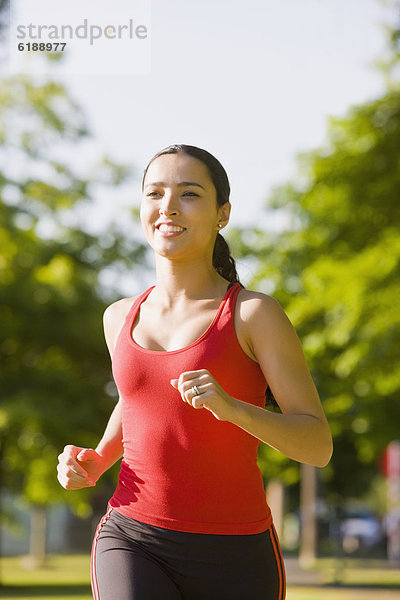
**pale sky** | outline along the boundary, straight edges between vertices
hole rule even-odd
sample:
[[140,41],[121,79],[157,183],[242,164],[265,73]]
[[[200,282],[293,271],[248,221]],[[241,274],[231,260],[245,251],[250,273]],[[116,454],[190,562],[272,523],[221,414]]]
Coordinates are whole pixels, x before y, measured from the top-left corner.
[[[384,18],[384,9],[378,0],[249,0],[242,2],[227,0],[153,0],[151,10],[151,73],[147,75],[69,76],[66,84],[86,110],[90,124],[106,149],[122,160],[133,161],[141,173],[153,153],[172,143],[181,142],[200,146],[215,154],[227,170],[231,182],[232,224],[255,224],[264,216],[262,207],[271,187],[286,180],[295,170],[295,153],[314,148],[324,140],[327,116],[342,116],[351,105],[379,96],[383,89],[382,76],[370,66],[384,47],[384,38],[380,24]],[[139,198],[137,185],[133,192]]]
[[[379,96],[383,90],[383,76],[370,65],[382,52],[385,45],[381,24],[386,16],[380,0],[249,0],[242,2],[231,0],[151,0],[151,70],[149,74],[101,75],[70,75],[61,71],[57,75],[86,112],[89,126],[95,134],[98,148],[125,162],[133,162],[140,175],[151,156],[161,148],[176,142],[198,145],[214,153],[227,170],[232,190],[232,223],[270,227],[268,213],[262,208],[272,186],[285,182],[294,172],[296,152],[314,149],[324,141],[328,115],[342,116],[351,105]],[[102,200],[99,215],[105,221],[120,208],[116,195]],[[125,191],[123,203],[138,203],[140,196],[139,181]],[[96,7],[96,17],[100,18],[103,8],[100,2],[82,1],[79,6]]]

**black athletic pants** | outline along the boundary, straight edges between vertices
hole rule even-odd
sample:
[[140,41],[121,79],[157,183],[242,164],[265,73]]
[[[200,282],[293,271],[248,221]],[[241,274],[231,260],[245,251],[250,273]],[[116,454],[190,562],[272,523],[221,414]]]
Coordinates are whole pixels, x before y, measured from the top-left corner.
[[98,525],[93,544],[91,570],[92,591],[94,600],[285,600],[285,572],[277,536],[273,526],[263,533],[251,535],[221,535],[189,533],[166,529],[142,523],[125,516],[110,508]]

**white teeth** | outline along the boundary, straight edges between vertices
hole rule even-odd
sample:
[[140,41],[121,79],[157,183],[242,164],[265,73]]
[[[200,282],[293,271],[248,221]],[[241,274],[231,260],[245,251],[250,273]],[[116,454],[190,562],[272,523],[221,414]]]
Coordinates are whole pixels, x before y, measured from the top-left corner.
[[159,227],[159,230],[162,232],[167,232],[165,233],[174,232],[179,232],[184,230],[185,229],[179,226],[175,226],[163,224],[162,223]]

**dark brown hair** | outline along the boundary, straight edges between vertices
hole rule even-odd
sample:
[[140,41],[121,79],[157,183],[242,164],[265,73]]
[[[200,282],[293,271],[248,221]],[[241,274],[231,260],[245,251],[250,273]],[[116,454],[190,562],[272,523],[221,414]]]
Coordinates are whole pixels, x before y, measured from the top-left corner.
[[[229,201],[230,191],[230,186],[227,174],[223,166],[212,154],[205,150],[195,146],[180,144],[174,144],[160,151],[152,157],[145,169],[142,181],[142,190],[147,171],[151,163],[157,158],[162,155],[183,153],[199,160],[207,167],[210,177],[215,187],[217,195],[217,203],[218,207],[223,205]],[[218,233],[216,239],[213,254],[213,266],[217,272],[229,282],[240,282],[236,267],[235,261],[231,255],[229,247],[226,241],[222,235]]]

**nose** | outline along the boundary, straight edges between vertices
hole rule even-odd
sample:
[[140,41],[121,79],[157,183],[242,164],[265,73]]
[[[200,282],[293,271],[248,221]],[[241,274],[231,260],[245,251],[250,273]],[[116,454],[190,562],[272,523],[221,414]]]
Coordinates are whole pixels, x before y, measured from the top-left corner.
[[162,215],[166,216],[175,215],[179,214],[179,210],[173,196],[173,194],[169,195],[165,194],[162,200],[161,204],[159,208],[159,214]]

